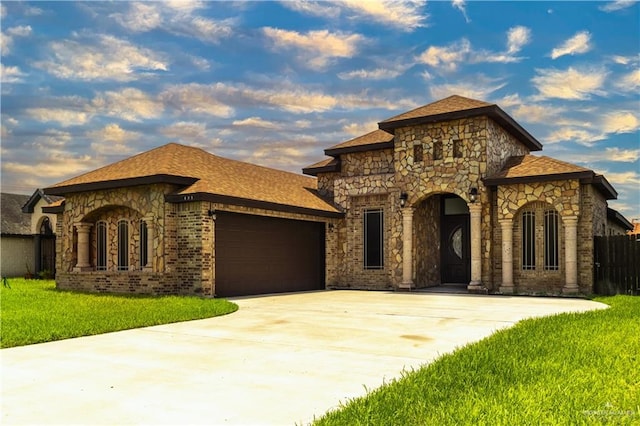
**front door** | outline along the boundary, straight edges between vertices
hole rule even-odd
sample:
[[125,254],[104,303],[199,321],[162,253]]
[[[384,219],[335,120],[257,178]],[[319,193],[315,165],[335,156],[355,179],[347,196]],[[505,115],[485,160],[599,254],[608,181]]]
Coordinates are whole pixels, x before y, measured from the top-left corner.
[[469,214],[444,215],[444,213],[441,218],[441,281],[443,284],[456,283],[461,283],[468,284],[470,280],[470,247],[469,224]]

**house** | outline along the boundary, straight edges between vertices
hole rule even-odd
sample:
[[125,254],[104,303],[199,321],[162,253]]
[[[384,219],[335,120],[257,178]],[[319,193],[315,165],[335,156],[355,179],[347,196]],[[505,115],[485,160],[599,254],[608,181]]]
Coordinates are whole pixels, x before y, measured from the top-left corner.
[[0,274],[2,277],[31,276],[53,276],[55,272],[55,235],[54,230],[57,217],[55,213],[47,213],[46,209],[57,206],[61,201],[60,197],[50,196],[45,195],[41,189],[37,189],[31,196],[19,194],[2,193],[0,202],[2,219]]
[[380,122],[378,130],[325,149],[326,159],[303,169],[304,176],[222,158],[196,148],[170,143],[44,189],[45,194],[63,196],[66,200],[57,209],[57,283],[60,288],[100,291],[193,294],[227,296],[331,288],[406,290],[448,284],[464,285],[470,292],[533,293],[590,293],[593,288],[593,236],[606,234],[621,222],[608,213],[607,201],[618,196],[605,177],[582,167],[530,152],[542,150],[542,145],[497,105],[458,96],[452,96]]

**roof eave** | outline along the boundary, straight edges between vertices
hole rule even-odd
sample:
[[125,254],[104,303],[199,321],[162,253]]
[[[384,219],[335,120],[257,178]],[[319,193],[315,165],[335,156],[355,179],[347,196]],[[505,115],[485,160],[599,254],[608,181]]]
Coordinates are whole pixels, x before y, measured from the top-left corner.
[[625,218],[622,214],[617,211],[613,209],[608,207],[607,210],[607,215],[608,219],[618,222],[622,227],[629,231],[633,230],[634,229],[634,225]]
[[589,171],[581,171],[577,172],[559,173],[553,174],[529,176],[511,177],[482,178],[482,182],[487,186],[507,185],[521,183],[535,183],[562,180],[567,180],[576,179],[581,181],[593,178],[593,172]]
[[524,144],[531,151],[538,151],[542,150],[542,144],[538,141],[527,131],[497,105],[490,105],[481,107],[425,116],[406,119],[378,122],[379,129],[392,133],[396,128],[460,119],[485,115],[493,119]]
[[320,167],[309,167],[301,169],[304,175],[316,176],[320,173],[340,172],[340,164],[336,163]]
[[585,179],[580,182],[582,183],[589,184],[593,184],[601,193],[608,200],[613,200],[617,199],[618,193],[614,188],[603,175],[598,175],[594,173],[589,179]]
[[181,186],[188,186],[193,184],[199,180],[197,178],[163,174],[156,175],[103,181],[49,187],[44,189],[44,193],[48,195],[59,195],[63,196],[67,194],[100,190],[104,190],[143,185],[160,184],[173,184]]
[[324,153],[328,156],[334,157],[338,156],[342,154],[359,152],[363,152],[386,149],[395,147],[394,146],[393,138],[391,141],[373,143],[371,144],[360,145],[348,147],[337,148],[333,148],[325,149]]
[[205,201],[215,203],[226,204],[245,207],[254,208],[284,212],[332,218],[343,218],[345,214],[337,209],[335,211],[325,210],[296,206],[246,198],[217,194],[199,192],[190,194],[171,194],[165,195],[165,201],[172,203],[180,203],[198,201]]

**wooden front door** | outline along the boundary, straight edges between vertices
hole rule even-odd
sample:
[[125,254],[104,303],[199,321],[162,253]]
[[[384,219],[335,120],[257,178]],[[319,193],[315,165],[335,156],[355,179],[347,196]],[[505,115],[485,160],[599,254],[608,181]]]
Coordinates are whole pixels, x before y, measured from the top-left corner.
[[457,214],[455,215],[443,215],[441,222],[441,281],[443,284],[454,283],[461,283],[468,284],[470,281],[470,237],[469,214]]

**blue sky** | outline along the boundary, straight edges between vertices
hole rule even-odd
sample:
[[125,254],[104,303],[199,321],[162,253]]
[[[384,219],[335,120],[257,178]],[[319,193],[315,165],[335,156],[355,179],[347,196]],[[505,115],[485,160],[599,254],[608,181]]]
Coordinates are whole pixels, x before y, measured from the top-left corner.
[[640,218],[640,7],[637,2],[374,2],[356,1],[332,2],[1,2],[2,127],[2,192],[26,193],[171,141],[201,147],[215,154],[300,173],[301,168],[324,158],[323,149],[377,128],[377,122],[413,108],[455,94],[496,103],[543,143],[543,154],[584,166],[604,174],[620,194],[610,205],[630,218]]

